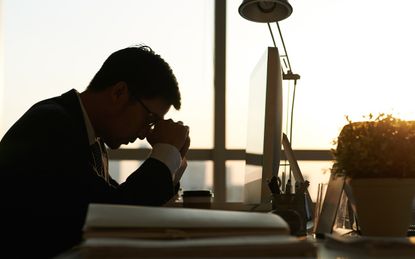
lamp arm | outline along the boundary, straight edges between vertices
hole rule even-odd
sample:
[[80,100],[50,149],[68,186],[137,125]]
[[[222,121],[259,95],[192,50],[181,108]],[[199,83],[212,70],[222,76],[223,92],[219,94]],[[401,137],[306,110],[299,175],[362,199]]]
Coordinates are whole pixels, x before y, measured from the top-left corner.
[[[300,78],[300,75],[296,74],[295,75],[292,71],[291,66],[285,44],[279,24],[276,21],[276,23],[280,37],[283,47],[286,59],[287,59],[287,64],[284,59],[285,66],[289,68],[288,69],[287,73],[284,73],[284,71],[281,67],[282,72],[283,80],[294,80],[294,87],[292,95],[290,118],[289,136],[290,136],[289,142],[292,143],[293,128],[294,112],[294,107],[296,90],[297,82]],[[267,23],[272,40],[275,48],[277,48],[273,33],[271,28],[270,23]],[[291,180],[291,173],[292,169],[290,168],[289,180],[290,178]]]
[[288,73],[292,73],[291,65],[289,60],[288,53],[286,49],[285,43],[283,38],[281,30],[278,22],[275,22],[277,26],[280,37],[284,50],[285,55],[287,59],[288,65]]
[[[296,74],[293,74],[287,51],[285,45],[285,44],[280,27],[279,26],[278,22],[276,22],[280,37],[284,50],[285,56],[287,60],[288,64],[283,60],[288,69],[287,73],[284,73],[284,70],[281,68],[283,76],[283,80],[298,80],[300,79],[300,75]],[[274,36],[271,28],[270,23],[267,23],[268,27],[273,43],[274,47],[277,48]]]
[[271,28],[270,23],[267,23],[270,33],[270,35],[271,35],[274,47],[277,48],[273,33]]

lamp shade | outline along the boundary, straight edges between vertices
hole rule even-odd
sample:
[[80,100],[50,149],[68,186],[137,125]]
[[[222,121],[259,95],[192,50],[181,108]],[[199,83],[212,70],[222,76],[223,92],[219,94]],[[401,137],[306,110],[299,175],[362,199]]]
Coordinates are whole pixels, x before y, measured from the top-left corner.
[[238,9],[241,16],[246,19],[251,21],[264,23],[280,21],[290,16],[292,12],[292,7],[287,0],[244,0]]

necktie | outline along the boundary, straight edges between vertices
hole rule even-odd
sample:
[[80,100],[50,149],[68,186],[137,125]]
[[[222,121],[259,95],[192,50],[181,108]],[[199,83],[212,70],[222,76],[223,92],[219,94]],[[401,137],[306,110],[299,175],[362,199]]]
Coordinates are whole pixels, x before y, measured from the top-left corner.
[[90,146],[93,157],[95,167],[97,175],[103,178],[108,182],[109,180],[108,168],[107,163],[108,161],[104,144],[100,139]]

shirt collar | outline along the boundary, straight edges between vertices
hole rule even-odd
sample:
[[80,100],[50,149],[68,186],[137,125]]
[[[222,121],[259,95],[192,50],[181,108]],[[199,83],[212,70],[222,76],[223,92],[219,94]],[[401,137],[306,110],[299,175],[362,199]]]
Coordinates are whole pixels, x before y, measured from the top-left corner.
[[93,127],[84,106],[80,97],[80,94],[77,90],[76,92],[78,99],[82,112],[84,121],[86,126],[89,143],[91,145],[95,143],[95,142],[99,140],[96,135]]

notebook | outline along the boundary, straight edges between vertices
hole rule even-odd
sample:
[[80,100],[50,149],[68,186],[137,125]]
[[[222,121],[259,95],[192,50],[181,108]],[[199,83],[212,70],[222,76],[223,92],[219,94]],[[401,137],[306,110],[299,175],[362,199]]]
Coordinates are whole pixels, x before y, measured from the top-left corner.
[[185,208],[175,207],[155,207],[101,204],[90,204],[84,228],[84,241],[79,248],[83,258],[104,258],[162,257],[207,257],[286,256],[315,256],[316,250],[314,244],[305,239],[302,240],[289,235],[289,226],[280,216],[266,212],[251,212]]

